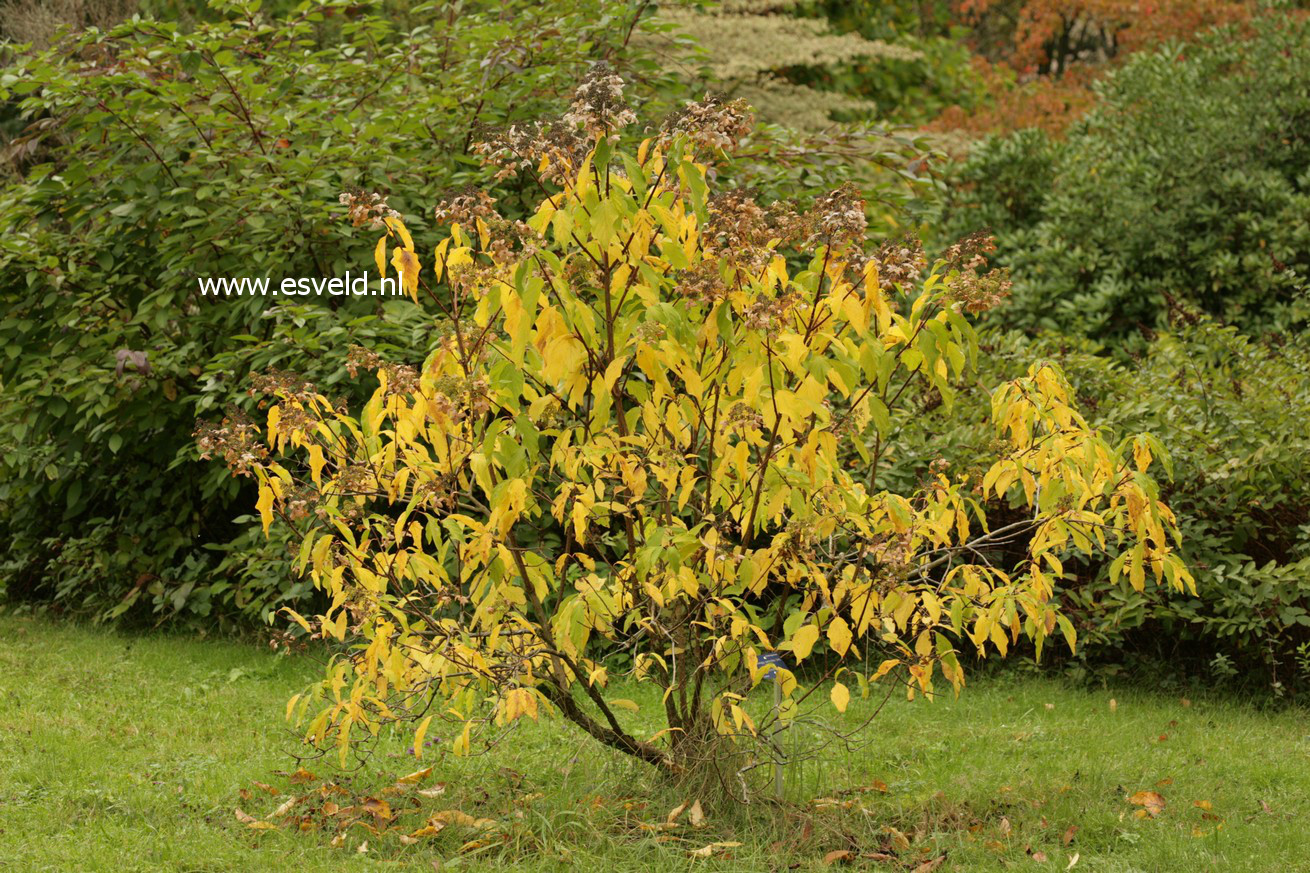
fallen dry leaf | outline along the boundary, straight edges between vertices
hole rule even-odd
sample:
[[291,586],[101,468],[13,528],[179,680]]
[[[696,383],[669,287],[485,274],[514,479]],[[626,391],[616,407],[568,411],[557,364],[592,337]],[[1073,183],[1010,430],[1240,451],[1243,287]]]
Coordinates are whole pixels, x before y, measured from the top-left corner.
[[1080,859],[1080,853],[1074,853],[1070,858],[1069,862],[1066,867],[1066,871],[1072,869],[1076,865],[1077,865]]
[[1062,837],[1062,843],[1066,846],[1070,845],[1079,829],[1078,825],[1072,825],[1067,828]]
[[1153,817],[1161,813],[1166,805],[1165,799],[1160,793],[1153,791],[1139,791],[1127,798],[1130,804],[1144,807],[1144,811]]
[[742,845],[740,842],[715,842],[698,849],[689,851],[689,855],[693,857],[710,857],[729,849],[738,847]]
[[437,813],[430,817],[429,823],[434,825],[438,823],[453,825],[469,828],[481,828],[494,825],[495,821],[488,818],[476,818],[459,810],[449,809]]
[[1109,709],[1112,713],[1117,711],[1117,700],[1112,697],[1109,701]]
[[1185,708],[1191,708],[1191,701],[1187,698],[1180,698],[1180,704]]
[[1044,704],[1046,710],[1053,710],[1055,709],[1055,705],[1051,703]]
[[299,799],[299,797],[291,796],[273,812],[270,818],[278,817],[284,815],[288,812],[295,806]]
[[945,861],[947,855],[943,854],[935,858],[923,862],[913,869],[913,873],[932,873],[938,869]]
[[367,839],[357,847],[356,852],[360,854],[368,853],[368,844]]
[[999,830],[1003,836],[1008,837],[1012,830],[1012,826],[1007,816],[1002,818],[999,825]]
[[1172,784],[1174,780],[1170,777],[1167,777],[1160,780],[1156,783],[1156,787],[1166,787]]
[[372,797],[368,797],[362,802],[361,807],[363,811],[373,815],[376,819],[383,820],[390,820],[393,816],[392,808],[387,801]]
[[404,785],[415,784],[421,781],[431,774],[433,767],[427,767],[409,774],[397,780],[397,785]]
[[1212,809],[1212,803],[1207,800],[1198,800],[1193,802],[1193,806],[1203,810],[1208,811]]
[[433,836],[439,833],[445,826],[445,822],[437,822],[435,823],[430,823],[421,828],[412,832],[409,836],[416,839],[422,837]]
[[292,783],[301,783],[317,781],[317,777],[311,772],[302,767],[293,773],[289,778]]
[[693,828],[703,828],[706,824],[706,819],[700,801],[696,800],[689,809],[689,822]]
[[340,848],[344,843],[345,839],[345,835],[343,832],[342,834],[338,834],[331,839],[330,844],[333,848]]
[[667,827],[671,827],[676,826],[678,819],[688,807],[688,803],[684,802],[669,812],[665,823]]
[[418,795],[429,798],[433,798],[445,793],[446,787],[446,783],[439,783],[429,788],[417,790]]
[[1032,854],[1032,858],[1035,862],[1044,863],[1048,860],[1047,855],[1041,851],[1037,851]]
[[259,781],[253,781],[252,784],[269,794],[275,796],[281,794],[280,790],[273,786]]
[[234,809],[235,816],[239,822],[248,824],[257,821],[254,817],[246,813],[238,807]]
[[824,857],[823,861],[825,865],[832,865],[841,862],[850,862],[854,857],[854,853],[849,850],[834,850],[827,853]]

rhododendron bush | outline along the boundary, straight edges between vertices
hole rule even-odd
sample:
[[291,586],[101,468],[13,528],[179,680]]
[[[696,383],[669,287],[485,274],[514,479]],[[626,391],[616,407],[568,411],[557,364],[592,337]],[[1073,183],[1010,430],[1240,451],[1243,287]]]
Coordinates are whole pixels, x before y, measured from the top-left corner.
[[[351,366],[376,372],[378,387],[368,404],[352,410],[288,373],[261,377],[267,421],[230,420],[202,431],[201,446],[257,480],[264,529],[281,518],[302,536],[298,566],[331,601],[321,616],[292,616],[305,632],[341,644],[321,683],[288,705],[311,741],[342,755],[389,723],[413,722],[415,754],[440,719],[456,753],[471,753],[519,719],[561,715],[599,741],[676,774],[695,770],[710,758],[735,761],[738,775],[779,754],[773,729],[798,718],[842,711],[876,682],[921,694],[965,683],[962,653],[1005,653],[1022,637],[1040,647],[1055,634],[1075,644],[1073,626],[1055,610],[1051,593],[1067,552],[1109,549],[1132,584],[1191,584],[1173,549],[1175,525],[1148,471],[1163,450],[1147,435],[1112,445],[1075,411],[1060,371],[1042,362],[992,394],[998,453],[990,470],[954,474],[944,459],[923,458],[921,485],[898,494],[879,486],[880,466],[906,420],[904,398],[934,392],[945,405],[979,353],[969,314],[993,305],[1006,288],[1004,275],[986,271],[983,240],[966,240],[930,269],[909,241],[866,248],[864,206],[856,190],[841,188],[806,205],[757,203],[743,190],[714,190],[714,169],[750,127],[744,105],[711,100],[691,106],[630,149],[620,80],[601,71],[584,85],[565,120],[509,129],[475,147],[486,161],[541,185],[541,206],[524,222],[501,219],[488,196],[466,191],[437,208],[450,233],[432,248],[412,238],[399,217],[383,215],[376,267],[404,273],[407,291],[433,314],[432,351],[422,363],[390,362],[359,348]],[[635,703],[610,690],[618,675],[660,688],[656,729],[633,729]],[[749,694],[764,676],[758,657],[780,652],[782,704]],[[1024,507],[1014,523],[988,530],[981,507],[989,498]]]

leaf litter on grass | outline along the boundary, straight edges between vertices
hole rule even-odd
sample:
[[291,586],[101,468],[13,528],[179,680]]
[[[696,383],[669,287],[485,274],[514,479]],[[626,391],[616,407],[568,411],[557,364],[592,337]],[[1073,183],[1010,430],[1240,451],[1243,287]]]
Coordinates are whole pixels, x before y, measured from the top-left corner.
[[[282,829],[333,833],[329,845],[338,848],[347,846],[349,834],[357,828],[374,837],[395,837],[402,846],[414,845],[425,838],[434,837],[450,828],[475,838],[461,844],[460,851],[471,851],[491,844],[505,836],[503,822],[452,808],[432,810],[430,802],[445,794],[445,783],[424,784],[432,774],[431,766],[397,778],[394,783],[370,794],[356,794],[338,782],[321,779],[302,767],[287,777],[294,790],[271,812],[260,819],[238,807],[233,810],[237,821],[254,830]],[[276,797],[283,792],[273,786],[255,782],[261,791]],[[357,849],[360,853],[369,851],[366,838]],[[243,788],[242,797],[247,800],[254,796]]]

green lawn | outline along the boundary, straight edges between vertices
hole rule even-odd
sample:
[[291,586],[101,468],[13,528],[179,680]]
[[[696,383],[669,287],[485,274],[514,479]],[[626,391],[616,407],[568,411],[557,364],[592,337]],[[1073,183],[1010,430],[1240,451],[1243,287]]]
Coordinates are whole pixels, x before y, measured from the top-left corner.
[[[873,743],[859,751],[832,746],[822,762],[792,768],[786,806],[759,803],[744,812],[704,797],[705,826],[658,827],[687,796],[640,767],[597,748],[560,722],[528,723],[489,754],[467,759],[429,756],[435,772],[413,789],[383,791],[417,765],[392,741],[346,781],[321,761],[305,765],[322,779],[293,784],[295,739],[281,719],[285,700],[317,672],[309,660],[279,658],[256,646],[167,636],[134,636],[34,619],[0,617],[0,737],[0,871],[211,871],[388,869],[642,870],[911,869],[946,854],[938,870],[1046,869],[1092,871],[1310,871],[1310,720],[1302,709],[1263,711],[1225,698],[1194,695],[1187,707],[1178,695],[1127,688],[1091,692],[1046,679],[978,680],[957,699],[890,703],[875,723]],[[335,779],[346,793],[327,795],[343,807],[370,794],[411,810],[408,822],[448,809],[495,822],[480,832],[454,824],[405,846],[396,833],[372,834],[361,823],[344,830],[253,829],[236,818],[235,807],[261,820],[290,798],[325,822],[325,779]],[[1158,791],[1167,804],[1156,818],[1137,818],[1127,795],[1143,790]],[[742,843],[702,860],[689,852],[715,842]],[[856,700],[847,715],[853,722],[873,704]],[[622,692],[649,703],[645,688]],[[282,792],[274,797],[255,783],[265,782]],[[825,855],[851,852],[825,866]]]

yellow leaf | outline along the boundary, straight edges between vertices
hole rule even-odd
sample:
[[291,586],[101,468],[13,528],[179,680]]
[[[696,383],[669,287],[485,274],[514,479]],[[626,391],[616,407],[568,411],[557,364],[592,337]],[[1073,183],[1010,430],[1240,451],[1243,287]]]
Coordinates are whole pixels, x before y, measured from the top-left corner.
[[614,699],[606,701],[609,706],[634,712],[639,712],[640,708],[638,704],[632,700],[628,699]]
[[840,617],[834,617],[827,627],[827,635],[831,646],[838,654],[844,657],[849,649],[852,641],[852,633],[847,623]]
[[381,277],[386,277],[386,263],[385,256],[386,250],[387,236],[384,236],[379,239],[375,248],[374,257]]
[[808,624],[798,630],[793,637],[791,645],[793,654],[798,662],[809,655],[818,639],[819,635],[818,625]]
[[715,853],[720,853],[727,849],[739,847],[742,843],[729,841],[712,843],[699,849],[692,850],[688,853],[693,857],[712,857]]
[[321,485],[321,472],[326,462],[321,445],[314,443],[309,448],[309,458],[312,482],[316,485]]
[[[397,784],[415,784],[421,781],[430,775],[432,771],[432,767],[427,767],[409,774],[397,780]],[[431,716],[427,718],[430,720]]]
[[836,682],[831,690],[830,697],[832,702],[839,712],[845,712],[849,703],[850,697],[849,689],[842,683]]
[[1153,817],[1159,815],[1166,806],[1166,801],[1160,793],[1155,791],[1139,791],[1127,798],[1130,804],[1144,807],[1143,811]]
[[505,722],[510,722],[522,715],[526,715],[536,721],[537,716],[537,699],[530,689],[521,687],[512,689],[505,696],[504,711]]
[[415,249],[412,237],[403,223],[399,218],[393,217],[388,217],[384,219],[384,223],[399,234],[405,247],[411,250]]
[[272,489],[266,482],[260,482],[256,507],[260,514],[264,533],[267,537],[270,525],[273,519],[273,505],[274,497]]
[[893,669],[901,664],[900,660],[893,659],[887,659],[882,662],[871,678],[871,681],[875,681],[883,677]]

